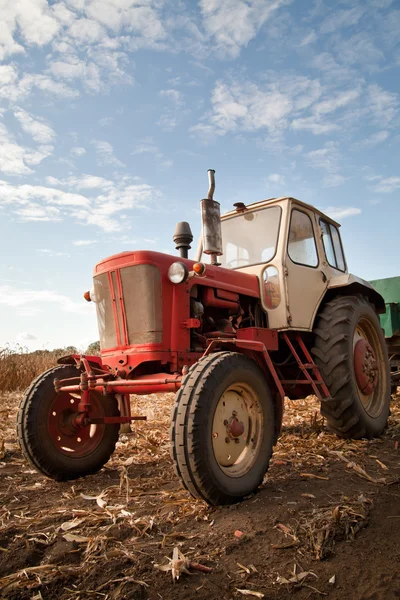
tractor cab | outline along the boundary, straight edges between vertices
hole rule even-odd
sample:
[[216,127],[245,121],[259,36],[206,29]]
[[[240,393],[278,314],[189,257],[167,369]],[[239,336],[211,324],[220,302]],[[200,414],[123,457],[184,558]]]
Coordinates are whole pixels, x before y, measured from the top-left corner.
[[311,330],[318,306],[328,287],[333,284],[336,278],[348,273],[339,231],[339,224],[310,205],[289,197],[282,197],[246,205],[239,203],[234,210],[222,216],[221,221],[223,252],[220,266],[256,275],[260,283],[260,295],[263,308],[268,312],[269,326],[277,329],[294,328],[301,330]]

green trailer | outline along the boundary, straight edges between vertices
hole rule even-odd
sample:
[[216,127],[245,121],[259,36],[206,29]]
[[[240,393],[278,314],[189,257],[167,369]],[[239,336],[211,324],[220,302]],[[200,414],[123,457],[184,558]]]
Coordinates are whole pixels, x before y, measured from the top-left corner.
[[385,333],[392,374],[392,384],[393,392],[400,383],[400,277],[389,278],[374,280],[370,282],[374,287],[384,298],[386,307],[386,312],[380,315],[381,325]]

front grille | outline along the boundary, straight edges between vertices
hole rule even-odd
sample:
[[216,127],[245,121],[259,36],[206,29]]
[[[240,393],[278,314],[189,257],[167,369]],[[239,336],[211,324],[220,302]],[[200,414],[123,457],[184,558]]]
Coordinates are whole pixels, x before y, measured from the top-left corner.
[[129,344],[141,344],[160,343],[162,340],[162,297],[161,274],[158,268],[152,265],[146,264],[123,267],[120,271],[125,309],[128,334]]
[[101,349],[113,348],[117,346],[117,339],[113,308],[113,302],[108,281],[108,273],[104,273],[95,277],[94,278],[94,287],[96,303],[96,307],[100,344]]

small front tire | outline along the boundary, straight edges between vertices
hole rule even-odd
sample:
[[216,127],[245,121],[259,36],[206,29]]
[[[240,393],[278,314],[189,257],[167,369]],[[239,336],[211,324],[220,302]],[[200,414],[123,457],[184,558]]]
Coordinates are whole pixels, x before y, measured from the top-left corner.
[[232,352],[219,352],[203,358],[191,368],[177,394],[172,416],[171,435],[171,453],[175,469],[183,484],[194,497],[201,499],[212,505],[232,504],[255,492],[261,483],[268,468],[275,438],[274,408],[271,394],[264,374],[253,360],[241,354]]
[[[33,467],[43,474],[58,481],[71,480],[97,472],[109,459],[115,448],[119,433],[119,425],[90,425],[78,428],[74,426],[74,415],[77,414],[78,396],[64,392],[56,393],[54,386],[54,379],[79,378],[79,372],[74,365],[63,365],[48,370],[35,379],[21,400],[17,417],[17,435],[22,452]],[[118,405],[114,397],[91,392],[92,416],[119,416]]]

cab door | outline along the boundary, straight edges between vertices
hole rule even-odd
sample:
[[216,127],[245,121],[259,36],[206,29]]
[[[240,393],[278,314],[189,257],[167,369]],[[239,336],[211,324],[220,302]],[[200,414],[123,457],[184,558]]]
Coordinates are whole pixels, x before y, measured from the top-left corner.
[[315,311],[318,306],[327,286],[327,279],[322,262],[318,252],[317,235],[318,231],[314,213],[299,205],[292,205],[289,222],[286,253],[285,274],[288,320],[289,327],[295,329],[311,330]]

